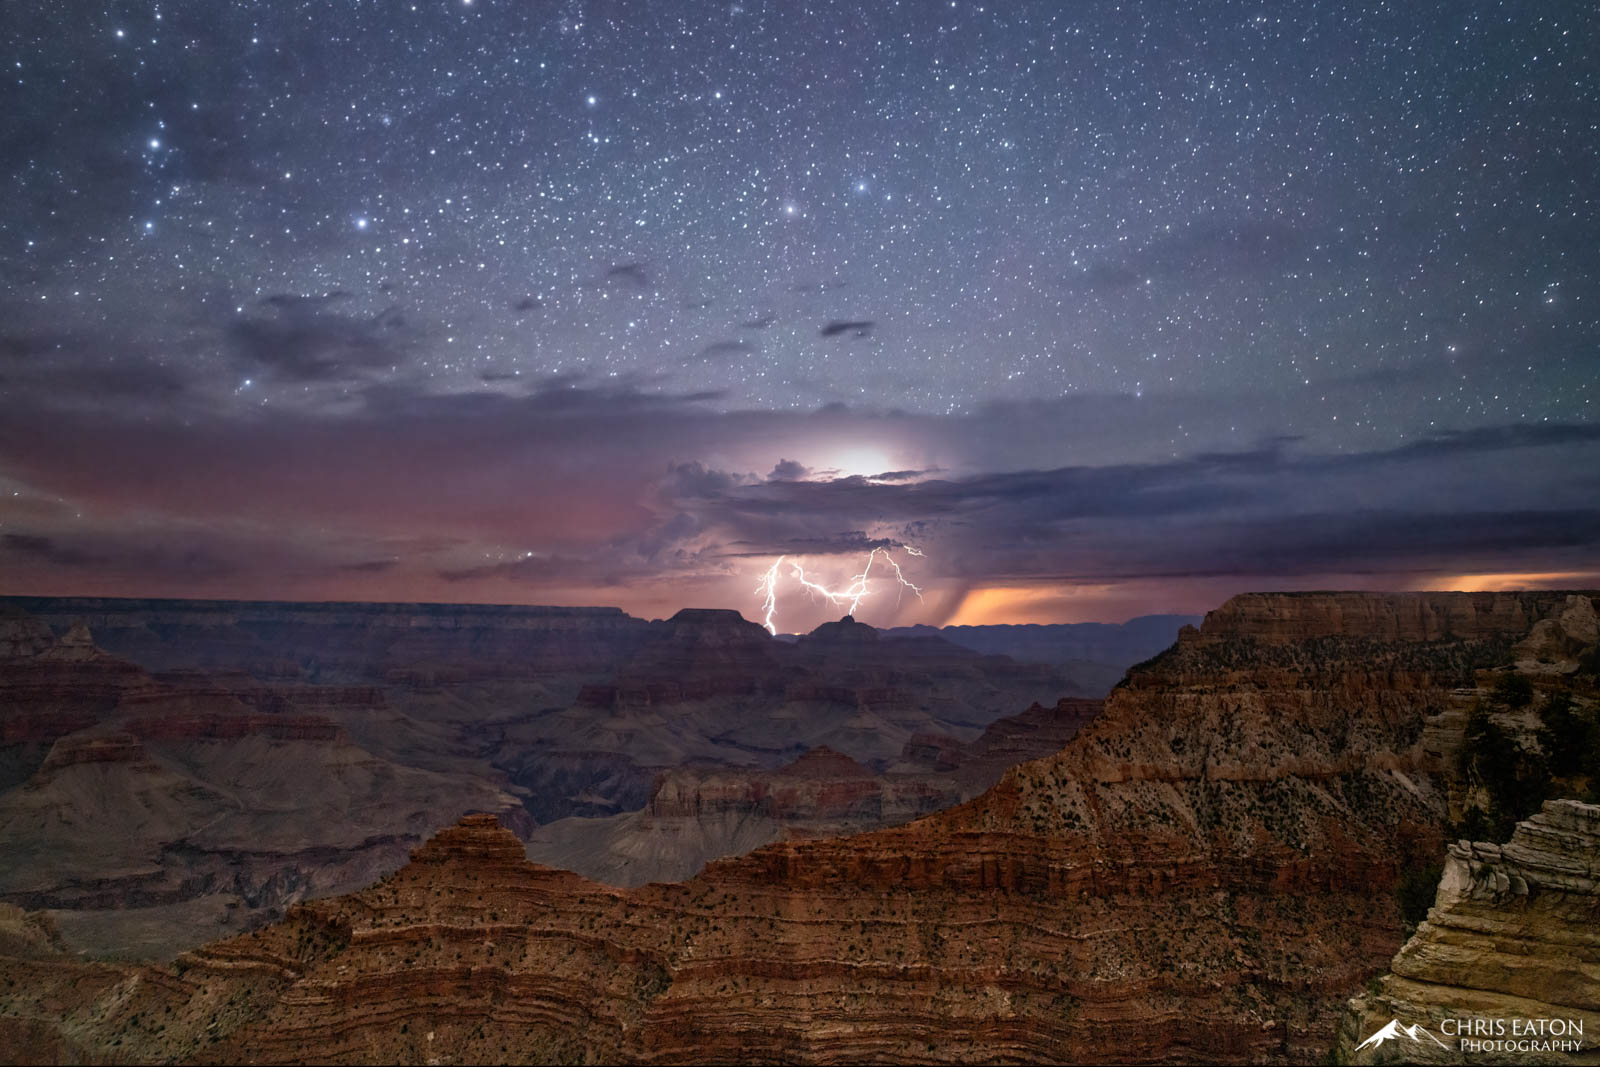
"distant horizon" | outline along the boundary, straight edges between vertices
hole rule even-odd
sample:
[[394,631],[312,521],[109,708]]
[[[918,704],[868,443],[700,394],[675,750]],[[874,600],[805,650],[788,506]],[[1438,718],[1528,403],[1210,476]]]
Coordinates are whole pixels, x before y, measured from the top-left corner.
[[[0,592],[0,601],[25,600],[69,601],[74,600],[156,601],[179,603],[258,604],[439,608],[552,609],[615,613],[649,622],[666,621],[683,611],[712,610],[736,612],[745,621],[760,626],[760,617],[752,617],[749,608],[735,605],[685,604],[666,614],[640,614],[618,604],[464,600],[350,599],[331,597],[297,597],[158,595],[81,593],[26,593]],[[894,622],[883,624],[842,611],[805,629],[778,629],[777,636],[798,636],[814,631],[818,626],[850,617],[879,631],[926,626],[935,629],[958,627],[1107,625],[1120,627],[1147,618],[1198,618],[1237,596],[1272,593],[1302,595],[1351,592],[1381,594],[1565,592],[1594,594],[1600,591],[1600,580],[1591,585],[1497,585],[1493,588],[1466,589],[1462,588],[1377,589],[1314,587],[1287,589],[1246,589],[1233,592],[1200,610],[1153,610],[1113,619],[1101,618],[972,622]]]

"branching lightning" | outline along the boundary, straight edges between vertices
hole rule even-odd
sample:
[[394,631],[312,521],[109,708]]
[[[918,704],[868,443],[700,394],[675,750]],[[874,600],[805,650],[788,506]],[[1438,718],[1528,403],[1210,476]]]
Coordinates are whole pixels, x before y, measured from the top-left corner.
[[[891,554],[888,548],[876,547],[871,549],[861,572],[851,577],[846,585],[838,589],[832,589],[808,577],[799,560],[789,560],[790,573],[797,583],[814,596],[820,596],[833,605],[847,608],[846,614],[854,615],[863,599],[870,595],[870,574],[873,563],[881,555],[893,571],[901,596],[905,588],[910,590],[921,600],[923,590],[906,578],[899,562]],[[789,557],[781,555],[764,574],[758,583],[756,593],[763,598],[764,625],[771,635],[778,633],[775,621],[778,584],[782,565]],[[901,549],[909,556],[924,557],[925,553],[909,545],[900,545]]]
[[763,608],[765,613],[764,624],[770,634],[776,635],[774,619],[776,607],[776,586],[779,568],[786,557],[780,556],[765,573],[757,588],[757,593],[764,596]]

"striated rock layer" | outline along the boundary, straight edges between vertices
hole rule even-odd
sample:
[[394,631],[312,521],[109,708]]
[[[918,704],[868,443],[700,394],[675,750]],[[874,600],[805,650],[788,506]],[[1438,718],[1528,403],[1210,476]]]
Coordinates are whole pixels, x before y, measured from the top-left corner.
[[1564,594],[1333,595],[1238,597],[1116,689],[1100,716],[1055,755],[1015,767],[978,799],[907,825],[842,839],[779,843],[710,866],[692,882],[616,890],[526,862],[517,838],[476,815],[417,850],[408,866],[361,893],[299,904],[282,923],[185,955],[174,966],[107,972],[9,961],[0,1010],[11,1030],[91,1055],[141,1061],[300,1062],[464,1061],[795,1062],[1316,1062],[1330,1048],[1345,999],[1385,968],[1404,937],[1393,888],[1399,868],[1444,850],[1449,732],[1435,725],[1481,668],[1501,663]]
[[[1391,971],[1351,1002],[1340,1029],[1336,1058],[1343,1063],[1465,1062],[1567,1063],[1600,1060],[1600,806],[1569,800],[1552,800],[1535,816],[1518,824],[1511,841],[1503,845],[1462,841],[1451,845],[1435,902],[1427,918],[1394,958]],[[1393,1019],[1404,1027],[1421,1026],[1441,1040],[1411,1039],[1406,1034],[1362,1048],[1364,1042]],[[1484,1041],[1511,1040],[1513,1049],[1462,1047],[1462,1034]],[[1577,1047],[1550,1047],[1558,1038]]]
[[542,826],[527,836],[528,854],[535,862],[572,871],[609,884],[632,887],[654,881],[680,881],[696,875],[710,859],[741,854],[779,839],[833,836],[898,824],[968,800],[995,783],[1009,766],[1056,752],[1101,710],[1102,701],[1063,698],[1051,709],[1035,704],[1022,713],[992,722],[974,742],[939,734],[916,734],[906,743],[901,758],[881,774],[825,746],[812,749],[787,766],[772,771],[744,768],[684,768],[660,774],[644,809],[608,818],[567,818]]

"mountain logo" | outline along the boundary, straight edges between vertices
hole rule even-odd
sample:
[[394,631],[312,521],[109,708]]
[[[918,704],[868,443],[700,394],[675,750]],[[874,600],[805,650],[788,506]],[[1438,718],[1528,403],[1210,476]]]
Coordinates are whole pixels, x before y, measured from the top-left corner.
[[1449,1051],[1449,1047],[1437,1037],[1420,1025],[1403,1026],[1394,1018],[1389,1023],[1363,1041],[1356,1047],[1356,1051],[1378,1047],[1388,1041],[1404,1037],[1415,1043],[1422,1044],[1424,1037],[1442,1049]]

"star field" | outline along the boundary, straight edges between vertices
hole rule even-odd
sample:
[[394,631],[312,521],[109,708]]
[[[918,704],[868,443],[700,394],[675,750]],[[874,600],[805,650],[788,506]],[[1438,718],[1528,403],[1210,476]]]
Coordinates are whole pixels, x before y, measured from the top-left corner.
[[[353,382],[242,365],[227,326],[274,294],[342,298],[327,311],[361,322],[398,307],[408,322],[386,376],[438,392],[574,372],[649,381],[657,388],[724,390],[726,407],[811,408],[834,400],[925,412],[966,412],[987,401],[1083,393],[1261,394],[1280,409],[1275,431],[1343,438],[1380,415],[1413,428],[1491,420],[1589,417],[1593,403],[1596,117],[1595,18],[1580,5],[1546,4],[911,4],[453,3],[108,5],[65,23],[51,4],[8,5],[7,200],[0,227],[9,311],[99,337],[121,338],[238,402],[320,402]],[[1399,409],[1329,397],[1328,387],[1359,376],[1420,378]],[[834,320],[872,321],[870,336],[822,337]]]

